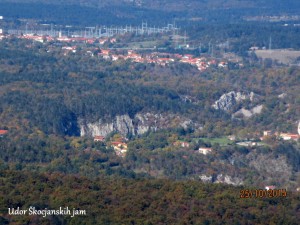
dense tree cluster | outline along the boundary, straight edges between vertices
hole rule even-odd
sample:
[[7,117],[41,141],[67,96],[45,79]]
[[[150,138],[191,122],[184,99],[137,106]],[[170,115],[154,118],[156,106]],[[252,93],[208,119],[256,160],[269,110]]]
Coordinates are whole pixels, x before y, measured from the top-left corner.
[[[257,224],[297,224],[299,216],[299,196],[289,191],[287,197],[271,198],[254,198],[248,199],[240,198],[240,191],[245,187],[232,187],[221,185],[207,185],[196,181],[180,182],[165,180],[152,180],[146,179],[134,180],[115,177],[111,178],[102,176],[92,180],[82,177],[66,175],[57,173],[33,174],[25,172],[21,173],[7,170],[1,170],[0,182],[2,187],[0,191],[1,200],[0,205],[0,219],[2,224],[24,224],[28,223],[45,224],[161,224],[185,224],[189,223],[202,224],[249,224],[249,222]],[[28,209],[31,205],[38,209],[57,209],[68,206],[71,210],[75,209],[86,210],[86,216],[76,216],[72,218],[68,215],[64,216],[48,216],[44,218],[40,216],[16,216],[8,215],[8,205],[12,208]]]

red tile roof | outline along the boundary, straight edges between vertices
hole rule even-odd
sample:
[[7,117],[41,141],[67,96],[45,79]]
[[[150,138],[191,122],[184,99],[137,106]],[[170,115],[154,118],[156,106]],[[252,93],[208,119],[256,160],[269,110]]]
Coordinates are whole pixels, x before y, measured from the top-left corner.
[[94,139],[94,141],[104,141],[105,139],[105,137],[103,136],[95,136]]
[[0,130],[0,135],[3,135],[7,133],[9,131],[7,130]]

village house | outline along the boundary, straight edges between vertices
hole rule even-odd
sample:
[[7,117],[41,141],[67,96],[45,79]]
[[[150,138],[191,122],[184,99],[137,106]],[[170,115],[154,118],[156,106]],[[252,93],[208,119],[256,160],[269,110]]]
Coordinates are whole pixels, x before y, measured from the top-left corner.
[[115,151],[118,156],[124,157],[127,151],[128,147],[126,143],[122,142],[114,141],[116,142],[111,142],[111,146]]
[[32,34],[29,34],[22,36],[22,38],[35,41],[43,43],[44,41],[44,40],[43,36],[40,36]]
[[104,44],[108,41],[108,38],[104,38],[99,40],[99,44],[103,45]]
[[193,55],[189,54],[186,54],[181,58],[185,59],[189,59],[189,60],[193,58]]
[[173,143],[174,146],[179,147],[179,146],[185,148],[187,148],[191,145],[187,142],[183,141],[177,141]]
[[130,53],[132,54],[128,55],[128,58],[133,59],[140,59],[143,57],[141,55],[134,53]]
[[8,130],[0,130],[0,137],[2,137],[8,133]]
[[70,42],[73,40],[67,37],[59,37],[55,40],[62,42]]
[[111,58],[110,54],[110,50],[106,49],[101,49],[101,51],[102,52],[98,53],[98,57],[99,56],[106,60],[110,60]]
[[260,140],[264,140],[268,137],[272,137],[270,136],[275,135],[273,131],[269,130],[265,130],[267,131],[263,131],[263,135],[264,136],[260,137]]
[[140,58],[136,59],[134,59],[134,62],[143,63],[144,61],[144,59]]
[[112,61],[116,61],[120,58],[119,55],[113,55],[115,54],[111,55],[111,57]]
[[101,49],[101,54],[104,55],[109,55],[110,54],[110,50],[108,49]]
[[217,64],[216,60],[210,60],[210,62],[209,60],[207,64],[210,65],[216,65]]
[[105,137],[103,136],[95,136],[94,139],[95,142],[104,142],[105,141]]
[[158,64],[164,66],[169,63],[174,61],[174,59],[170,58],[158,58],[157,60]]
[[300,135],[299,134],[289,133],[281,133],[275,132],[268,130],[267,131],[263,131],[263,137],[261,137],[261,140],[263,140],[267,137],[269,137],[273,135],[274,135],[278,138],[284,140],[293,140],[298,141],[296,140],[300,139]]
[[78,47],[74,46],[70,47],[72,46],[64,46],[63,45],[62,50],[69,51],[73,51],[71,52],[76,53],[76,48]]
[[47,42],[54,41],[54,38],[50,36],[45,36],[45,38]]
[[201,147],[198,149],[199,153],[206,155],[211,153],[212,152],[212,148]]
[[234,135],[229,135],[228,138],[229,140],[234,141],[236,140],[236,136]]
[[265,190],[272,190],[276,188],[276,186],[265,186]]
[[221,61],[218,65],[219,68],[226,68],[227,67],[227,63],[222,61],[222,63]]
[[88,44],[91,44],[95,43],[95,39],[91,38],[88,39],[87,38],[85,42]]
[[129,55],[131,55],[135,53],[133,50],[128,50],[127,53]]
[[116,148],[123,149],[127,149],[127,143],[123,142],[122,142],[114,141],[116,142],[111,142],[112,147],[118,149]]
[[116,41],[116,38],[111,38],[110,41],[110,43],[116,43],[117,39]]
[[283,139],[284,140],[293,140],[297,141],[299,139],[299,135],[298,134],[286,133],[280,133],[279,137]]
[[182,57],[182,55],[180,54],[174,54],[173,56],[178,59],[181,59]]
[[273,135],[273,132],[269,130],[267,131],[263,131],[263,136],[269,136]]

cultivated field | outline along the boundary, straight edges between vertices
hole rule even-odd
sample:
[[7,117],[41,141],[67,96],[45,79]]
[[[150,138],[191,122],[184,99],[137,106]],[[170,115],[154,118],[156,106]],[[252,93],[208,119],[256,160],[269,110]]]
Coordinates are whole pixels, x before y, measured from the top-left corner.
[[255,52],[257,56],[258,57],[264,59],[269,58],[273,60],[277,60],[280,63],[288,65],[293,64],[294,64],[298,57],[300,57],[300,51],[297,51],[285,49],[277,49],[273,50],[256,50]]

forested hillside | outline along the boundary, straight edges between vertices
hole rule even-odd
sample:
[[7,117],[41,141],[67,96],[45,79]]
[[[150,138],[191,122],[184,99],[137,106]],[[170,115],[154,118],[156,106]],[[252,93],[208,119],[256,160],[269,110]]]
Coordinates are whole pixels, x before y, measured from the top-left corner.
[[[2,224],[28,224],[32,223],[39,224],[164,224],[183,224],[187,223],[212,224],[249,224],[249,222],[257,224],[297,224],[299,216],[299,196],[289,192],[287,197],[273,198],[269,199],[259,198],[248,199],[240,198],[240,188],[229,187],[222,185],[207,185],[197,182],[178,182],[166,180],[140,180],[124,179],[116,177],[110,178],[101,176],[94,180],[56,173],[50,174],[32,174],[1,170],[0,184],[3,188],[0,192],[1,199],[0,206],[0,220]],[[67,207],[86,211],[86,215],[70,217],[72,215],[62,216],[7,216],[7,204],[11,207],[27,209],[31,206],[37,210],[50,209],[59,209],[59,207]]]
[[[299,71],[297,67],[276,69],[269,68],[261,69],[255,67],[251,68],[217,71],[213,69],[200,74],[192,67],[176,64],[165,67],[148,64],[134,64],[124,61],[110,62],[86,55],[84,51],[64,56],[57,50],[47,53],[47,48],[52,47],[37,44],[26,48],[26,42],[19,40],[1,42],[1,78],[1,117],[4,122],[3,126],[16,126],[26,119],[28,126],[37,127],[44,132],[60,134],[78,135],[77,119],[82,118],[90,122],[94,122],[100,118],[109,119],[119,115],[127,114],[132,117],[139,112],[167,112],[186,116],[202,125],[219,122],[228,125],[232,123],[237,127],[246,125],[258,131],[267,128],[290,129],[298,119],[299,105],[299,97],[297,91],[299,87]],[[240,104],[231,110],[236,111],[242,107],[252,107],[256,104],[264,104],[265,108],[260,115],[255,116],[249,120],[231,120],[230,114],[215,110],[211,106],[222,95],[231,91],[238,91],[253,92],[258,96],[256,102]],[[190,96],[194,101],[183,101],[181,96]],[[281,93],[286,93],[286,98],[282,99],[278,98]],[[18,122],[11,118],[18,118]],[[221,127],[220,133],[224,132]]]
[[[299,174],[299,147],[296,142],[286,143],[269,140],[264,146],[249,148],[234,146],[232,142],[222,142],[214,143],[200,138],[222,138],[228,135],[235,135],[239,140],[258,139],[264,130],[277,130],[283,132],[296,132],[296,123],[299,117],[299,69],[295,67],[287,68],[262,68],[255,66],[249,68],[218,70],[212,68],[202,73],[190,66],[176,63],[165,66],[137,63],[122,60],[111,62],[87,54],[84,45],[77,53],[63,54],[61,48],[51,44],[40,44],[16,39],[1,41],[0,53],[1,71],[0,114],[1,128],[10,131],[0,140],[1,156],[4,168],[25,169],[43,171],[58,171],[66,173],[77,173],[92,176],[102,174],[119,174],[126,177],[144,176],[165,177],[176,179],[199,179],[199,175],[204,174],[216,177],[224,172],[235,179],[235,183],[244,182],[261,186],[271,183],[296,187]],[[87,127],[99,123],[111,123],[116,117],[125,116],[137,124],[136,115],[152,115],[161,124],[140,133],[125,132],[129,139],[127,156],[123,159],[116,156],[114,151],[103,144],[94,143],[91,135],[79,137],[84,123]],[[255,97],[253,101],[247,100],[235,103],[226,111],[214,108],[213,104],[224,94],[233,92],[253,92]],[[257,105],[262,106],[262,111],[248,118],[237,114],[239,110],[251,109]],[[215,152],[214,156],[205,157],[195,151],[202,146],[213,147]],[[276,171],[260,166],[266,157],[271,158],[269,166],[276,164]],[[187,150],[173,145],[175,141],[188,141],[190,145]],[[107,136],[108,143],[115,140],[113,132]],[[181,126],[182,121],[188,121],[187,125]]]

